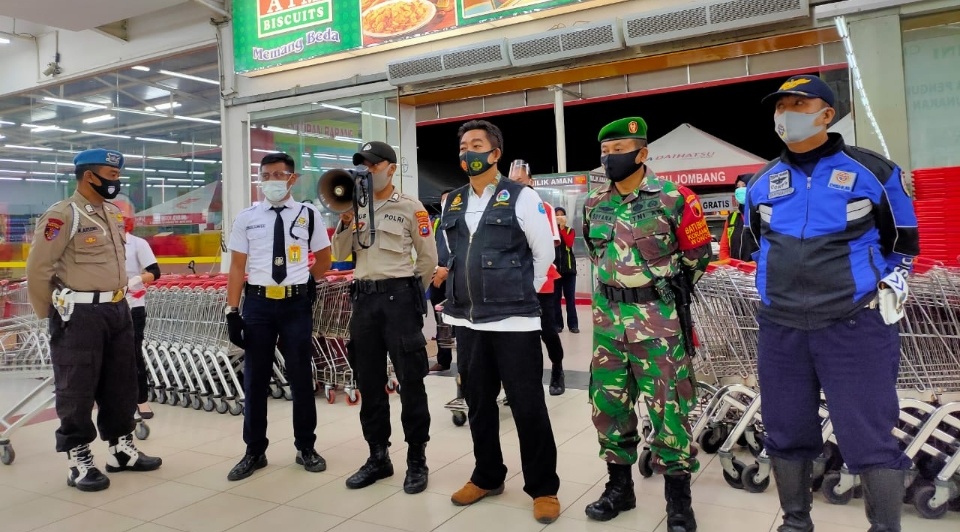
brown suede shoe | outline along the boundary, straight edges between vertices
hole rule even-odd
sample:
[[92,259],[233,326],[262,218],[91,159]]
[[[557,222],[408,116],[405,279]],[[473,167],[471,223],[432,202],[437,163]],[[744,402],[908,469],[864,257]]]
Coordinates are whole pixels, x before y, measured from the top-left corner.
[[543,524],[550,524],[557,520],[560,514],[561,509],[559,501],[556,496],[542,496],[534,499],[534,516],[537,521]]
[[488,496],[493,496],[502,494],[504,490],[503,485],[491,490],[485,490],[480,488],[470,481],[467,484],[451,496],[452,503],[457,506],[467,506],[475,503]]

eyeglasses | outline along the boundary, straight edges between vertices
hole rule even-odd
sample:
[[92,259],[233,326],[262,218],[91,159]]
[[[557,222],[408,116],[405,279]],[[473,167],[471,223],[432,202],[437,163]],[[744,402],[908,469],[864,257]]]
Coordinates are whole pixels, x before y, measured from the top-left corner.
[[293,172],[285,171],[276,171],[272,173],[266,172],[261,173],[260,176],[263,181],[276,180],[286,180],[293,175]]

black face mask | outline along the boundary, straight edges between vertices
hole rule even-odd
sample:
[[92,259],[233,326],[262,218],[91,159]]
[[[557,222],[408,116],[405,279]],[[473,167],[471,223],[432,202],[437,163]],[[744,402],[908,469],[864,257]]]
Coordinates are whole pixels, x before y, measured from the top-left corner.
[[495,165],[488,162],[488,157],[496,150],[492,150],[487,152],[479,152],[467,151],[460,155],[461,167],[470,177],[482,174]]
[[635,161],[640,149],[627,153],[605,155],[601,157],[601,163],[605,170],[606,175],[608,179],[615,183],[622,181],[632,175],[644,165],[644,163],[636,163]]
[[91,171],[91,173],[101,180],[101,185],[96,185],[91,182],[90,185],[99,195],[108,200],[114,199],[119,194],[121,186],[121,180],[118,179],[114,180],[108,179],[100,175],[95,172]]

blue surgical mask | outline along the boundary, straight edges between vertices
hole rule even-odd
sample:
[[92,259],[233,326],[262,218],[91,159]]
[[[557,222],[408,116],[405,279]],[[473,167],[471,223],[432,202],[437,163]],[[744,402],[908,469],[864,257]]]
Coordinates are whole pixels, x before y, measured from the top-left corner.
[[734,196],[738,204],[744,205],[746,201],[747,191],[746,187],[740,187],[735,190]]

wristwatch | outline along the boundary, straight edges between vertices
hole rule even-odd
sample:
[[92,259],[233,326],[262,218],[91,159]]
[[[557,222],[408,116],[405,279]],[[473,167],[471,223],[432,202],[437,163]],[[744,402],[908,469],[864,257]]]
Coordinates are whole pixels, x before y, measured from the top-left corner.
[[238,313],[240,308],[236,307],[227,305],[224,309],[224,314],[227,315],[234,313]]

